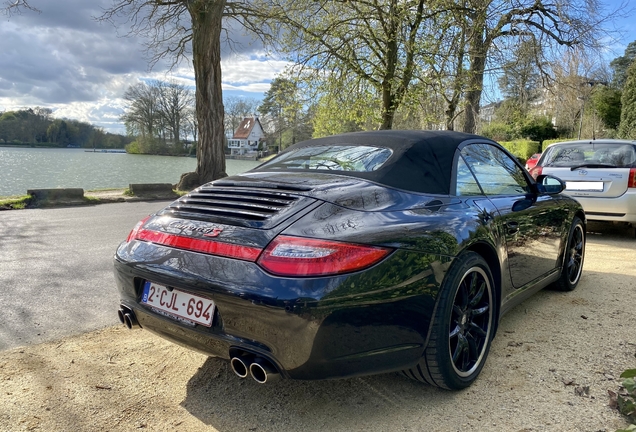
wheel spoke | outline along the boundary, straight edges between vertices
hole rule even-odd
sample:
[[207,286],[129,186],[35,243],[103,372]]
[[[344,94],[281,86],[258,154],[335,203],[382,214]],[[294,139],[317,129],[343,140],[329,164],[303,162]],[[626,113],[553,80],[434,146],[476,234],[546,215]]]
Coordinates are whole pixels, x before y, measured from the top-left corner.
[[459,306],[455,304],[454,306],[453,304],[453,313],[457,318],[462,316],[461,315],[463,314],[463,310]]
[[471,317],[473,317],[481,315],[485,313],[489,310],[489,305],[484,305],[483,307],[475,309],[472,310]]
[[458,293],[460,295],[460,299],[456,299],[456,304],[458,304],[461,308],[463,310],[467,307],[468,303],[469,293],[470,289],[468,285],[468,281],[464,280],[461,284]]
[[456,325],[454,329],[450,331],[449,338],[454,338],[460,331],[461,330],[459,325]]
[[470,307],[475,307],[481,300],[485,291],[486,287],[486,283],[482,280],[478,290],[470,301],[469,304]]
[[458,336],[458,342],[454,352],[452,356],[453,364],[454,362],[457,366],[457,362],[462,354],[468,349],[468,342],[466,338],[463,334],[459,333]]
[[471,323],[470,326],[470,330],[471,334],[475,334],[481,337],[481,338],[485,338],[487,335],[486,331],[485,331],[475,323]]

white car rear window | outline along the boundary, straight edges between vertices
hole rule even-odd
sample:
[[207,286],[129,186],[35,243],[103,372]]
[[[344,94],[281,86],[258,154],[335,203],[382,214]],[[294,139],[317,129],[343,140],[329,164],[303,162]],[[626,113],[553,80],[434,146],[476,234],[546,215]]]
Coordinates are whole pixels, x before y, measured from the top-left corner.
[[578,166],[586,164],[621,168],[636,166],[636,148],[634,145],[621,143],[583,143],[561,144],[549,147],[546,151],[545,157],[542,162],[542,166],[547,167],[569,167]]

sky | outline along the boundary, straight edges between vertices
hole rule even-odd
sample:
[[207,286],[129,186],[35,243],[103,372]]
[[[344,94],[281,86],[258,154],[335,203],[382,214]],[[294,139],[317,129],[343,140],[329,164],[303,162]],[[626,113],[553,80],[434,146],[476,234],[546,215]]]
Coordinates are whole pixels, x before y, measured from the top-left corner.
[[[169,63],[159,63],[149,70],[148,56],[144,53],[143,40],[133,37],[125,37],[126,27],[97,22],[95,17],[102,15],[102,9],[112,4],[112,0],[30,0],[30,4],[42,12],[25,11],[21,14],[8,17],[0,14],[0,112],[35,106],[52,108],[54,117],[76,119],[94,124],[110,132],[124,133],[125,129],[119,119],[126,105],[121,96],[129,86],[151,79],[166,80],[173,79],[194,88],[194,75],[190,64],[182,63],[177,69],[169,70]],[[222,72],[224,97],[232,96],[256,99],[262,99],[271,81],[288,66],[284,60],[268,56],[260,45],[238,30],[232,33],[233,46],[224,45],[222,49]],[[636,39],[636,0],[605,0],[605,10],[618,12],[616,20],[608,24],[621,33],[608,43],[608,60],[622,55],[625,46]],[[4,6],[5,0],[0,0],[0,6]]]
[[[0,112],[38,106],[52,108],[54,117],[76,119],[94,124],[110,132],[126,133],[119,119],[126,105],[121,96],[129,86],[152,79],[173,80],[194,88],[194,75],[191,65],[186,62],[171,70],[169,62],[160,62],[151,69],[142,39],[122,36],[128,31],[125,25],[115,27],[108,23],[100,23],[94,17],[102,15],[102,9],[112,4],[110,0],[30,0],[29,4],[42,12],[27,11],[8,17],[0,14]],[[233,43],[231,47],[224,43],[222,50],[222,84],[224,95],[257,99],[262,99],[271,82],[288,65],[285,61],[269,57],[258,43],[240,32],[233,32],[232,37]],[[0,0],[0,7],[4,6],[4,1]]]

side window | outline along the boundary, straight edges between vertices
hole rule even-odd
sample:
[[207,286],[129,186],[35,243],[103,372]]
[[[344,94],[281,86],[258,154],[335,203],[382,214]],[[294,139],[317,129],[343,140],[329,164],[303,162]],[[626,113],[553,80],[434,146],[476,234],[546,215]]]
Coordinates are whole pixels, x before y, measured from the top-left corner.
[[463,158],[459,156],[457,167],[456,192],[456,196],[469,196],[484,195],[472,173],[466,164]]
[[521,168],[505,153],[496,147],[486,144],[473,144],[465,147],[461,152],[467,163],[473,171],[478,182],[486,195],[513,195],[524,194],[530,192],[530,186]]

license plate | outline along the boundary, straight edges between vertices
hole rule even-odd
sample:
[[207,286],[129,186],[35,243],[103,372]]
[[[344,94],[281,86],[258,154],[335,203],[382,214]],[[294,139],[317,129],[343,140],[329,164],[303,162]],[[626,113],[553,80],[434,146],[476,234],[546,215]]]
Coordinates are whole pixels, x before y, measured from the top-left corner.
[[588,182],[570,181],[566,181],[566,190],[579,191],[592,191],[603,192],[603,182]]
[[141,302],[169,315],[190,321],[204,326],[211,327],[214,314],[215,305],[213,301],[209,299],[184,292],[176,289],[170,290],[166,287],[149,281],[145,281]]

